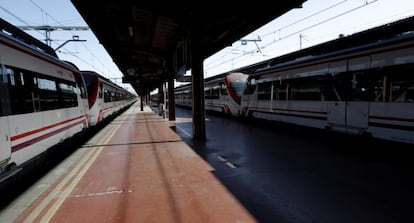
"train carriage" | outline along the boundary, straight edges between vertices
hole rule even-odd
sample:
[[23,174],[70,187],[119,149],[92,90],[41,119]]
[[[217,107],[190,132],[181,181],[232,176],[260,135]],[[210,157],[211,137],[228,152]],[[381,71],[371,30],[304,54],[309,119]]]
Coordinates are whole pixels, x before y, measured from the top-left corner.
[[0,155],[0,180],[6,179],[3,176],[18,170],[21,165],[44,152],[53,146],[83,131],[88,127],[87,116],[88,109],[87,94],[83,79],[78,69],[69,63],[59,60],[52,49],[1,19],[0,46]]
[[[214,77],[209,79],[205,81],[204,93],[205,97],[205,109],[209,111],[224,113],[231,116],[238,117],[240,114],[240,106],[241,96],[243,93],[248,75],[241,73],[237,72],[233,72],[219,77]],[[192,88],[191,84],[187,84],[189,85],[180,86],[175,89],[175,101],[176,105],[187,107],[191,107],[192,101]]]
[[[256,119],[273,121],[352,134],[369,135],[376,138],[406,143],[414,144],[414,30],[412,17],[339,39],[268,60],[239,70],[247,70],[249,74],[235,73],[219,75],[205,79],[205,109],[217,111],[248,119]],[[184,105],[191,108],[191,84],[175,88],[177,105]]]
[[136,100],[136,96],[129,92],[125,89],[117,85],[101,75],[94,71],[81,71],[82,76],[83,76],[86,83],[88,93],[89,115],[89,126],[95,126],[100,123],[104,120],[118,113],[126,108],[130,105]]
[[306,57],[260,69],[249,77],[246,90],[241,105],[245,116],[289,123],[305,126],[357,134],[368,134],[374,137],[407,143],[414,143],[414,75],[414,33],[406,33],[389,39],[328,53],[323,55]]

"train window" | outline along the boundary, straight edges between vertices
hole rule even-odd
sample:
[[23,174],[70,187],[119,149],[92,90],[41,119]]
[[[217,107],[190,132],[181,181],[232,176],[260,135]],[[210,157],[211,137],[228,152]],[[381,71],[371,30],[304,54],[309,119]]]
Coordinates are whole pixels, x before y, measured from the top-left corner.
[[102,98],[103,94],[102,96],[103,86],[101,82],[100,85],[98,93],[98,98]]
[[351,82],[352,86],[352,100],[357,101],[375,101],[375,100],[378,96],[378,84],[382,85],[381,80],[382,82],[382,76],[377,73],[376,73],[371,70],[365,70],[365,71],[354,73],[352,74],[352,78]]
[[69,107],[73,107],[78,105],[76,92],[80,90],[76,87],[76,83],[60,79],[54,78],[44,75],[35,73],[31,71],[9,66],[4,66],[2,70],[2,83],[1,96],[8,95],[7,106],[1,106],[1,114],[21,114]]
[[77,88],[71,83],[59,83],[59,87],[62,92],[64,93],[68,93],[72,94],[76,91],[73,89]]
[[115,92],[111,91],[111,96],[110,101],[116,101]]
[[123,99],[123,97],[122,93],[118,92],[116,93],[117,101],[119,101]]
[[68,107],[74,107],[78,105],[77,98],[76,90],[76,86],[75,83],[64,81],[66,82],[63,82],[59,83],[59,87],[60,91],[59,99],[61,107],[67,108]]
[[414,102],[414,82],[412,82],[410,86],[407,89],[404,95],[404,101],[406,102],[410,102],[410,103]]
[[320,76],[318,78],[319,83],[320,81],[321,99],[324,101],[341,101],[341,99],[335,87],[334,83],[334,79],[332,75],[330,74],[326,74],[328,75]]
[[93,75],[89,75],[89,73],[82,73],[83,79],[84,77],[84,83],[85,81],[86,87],[88,92],[92,92],[93,90],[94,84],[96,83],[95,79],[96,80]]
[[212,90],[212,95],[210,96],[214,99],[219,99],[219,96],[220,86],[214,86]]
[[58,94],[57,91],[57,86],[56,81],[39,75],[37,78],[38,88],[40,107],[40,111],[51,110],[56,109],[60,107]]
[[[6,102],[4,101],[7,101],[2,98],[4,97],[2,93],[4,92],[0,89],[0,116],[3,116],[7,114],[8,113],[5,113],[3,108],[6,107],[2,104],[4,103]],[[0,86],[2,87],[1,83]]]
[[352,99],[351,94],[352,87],[351,82],[351,75],[348,75],[348,73],[344,73],[336,75],[333,81],[333,87],[338,98],[339,99],[342,101],[348,101]]
[[6,72],[4,71],[6,70],[5,67],[0,65],[0,116],[4,116],[10,114],[10,104],[8,103],[9,101],[9,92]]
[[23,87],[25,85],[24,82],[25,84],[24,80],[24,76],[22,72],[20,72],[19,79],[20,77],[20,81]]
[[302,85],[296,85],[291,89],[292,100],[307,100],[320,101],[321,99],[321,94],[320,87],[318,86],[313,85],[309,84],[306,84]]
[[35,74],[32,72],[20,70],[20,75],[21,79],[20,80],[23,87],[21,91],[24,102],[23,101],[24,107],[24,112],[31,112],[39,110],[39,103],[34,99],[38,99],[38,95],[36,90],[35,79]]
[[35,103],[33,99],[35,95],[33,91],[33,76],[30,72],[26,71],[10,66],[5,66],[5,74],[7,75],[10,100],[10,104],[11,114],[22,114],[26,113],[33,112],[35,108],[34,103]]
[[258,100],[270,100],[271,98],[271,94],[272,82],[268,81],[270,82],[266,82],[260,83],[258,85]]
[[414,81],[393,81],[391,84],[391,101],[396,102],[414,102]]
[[[384,94],[385,96],[384,82],[386,79],[386,74],[385,70],[371,69],[356,72],[352,72],[344,73],[335,76],[333,89],[337,100],[350,101],[385,101]],[[326,96],[324,87],[323,89],[324,96]],[[327,98],[324,99],[327,100]]]
[[[273,100],[281,100],[279,93],[279,87],[280,81],[273,81],[272,86],[273,84],[273,90],[272,94]],[[286,98],[282,98],[283,101]]]
[[12,69],[7,69],[7,73],[8,73],[10,79],[9,84],[10,82],[10,85],[14,86],[16,85],[14,75],[14,73]]
[[183,96],[184,100],[192,100],[192,91],[184,91],[184,98]]
[[256,79],[251,79],[247,81],[247,83],[244,93],[245,95],[249,95],[253,94],[256,88]]
[[396,102],[410,102],[408,103],[414,102],[414,78],[412,75],[414,68],[414,64],[409,64],[409,65],[393,67],[387,70],[388,75],[387,92],[388,90],[387,98],[389,101]]
[[290,94],[291,100],[307,100],[320,101],[321,99],[321,95],[320,84],[315,77],[311,77],[309,78],[300,78],[295,80],[291,82],[291,89]]
[[113,98],[114,101],[119,101],[120,100],[120,96],[118,92],[116,92],[112,95],[114,95]]
[[223,83],[221,83],[221,92],[220,90],[221,94],[222,95],[228,95],[226,85]]
[[85,83],[82,79],[80,74],[77,74],[75,73],[73,74],[78,87],[80,91],[80,94],[81,98],[87,98],[87,92],[86,88]]
[[245,82],[246,80],[246,76],[237,76],[230,78],[229,83],[229,84],[231,88],[236,94],[240,96],[242,95],[244,91],[246,86]]
[[204,95],[206,99],[211,99],[211,89],[209,88],[205,88],[204,91]]
[[289,86],[287,82],[288,81],[276,81],[278,82],[274,82],[274,86],[273,97],[277,100],[287,100],[287,94]]
[[38,88],[42,90],[46,90],[55,91],[57,90],[56,83],[54,80],[44,79],[46,78],[39,78],[37,79],[38,83]]
[[103,93],[104,102],[110,102],[111,100],[111,98],[110,91],[106,89],[104,89],[104,95]]

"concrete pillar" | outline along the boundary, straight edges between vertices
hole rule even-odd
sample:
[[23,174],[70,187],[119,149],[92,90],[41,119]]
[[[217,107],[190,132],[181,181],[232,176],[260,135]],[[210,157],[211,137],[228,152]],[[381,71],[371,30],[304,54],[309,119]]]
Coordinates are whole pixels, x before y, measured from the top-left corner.
[[191,63],[192,85],[192,103],[193,137],[195,139],[204,141],[206,139],[205,120],[205,115],[204,92],[204,81],[203,60],[204,60],[202,48],[201,38],[199,34],[198,29],[193,27],[191,38]]
[[145,96],[140,96],[140,110],[143,111],[144,109],[144,101],[143,101]]
[[158,101],[159,105],[158,103],[159,109],[159,115],[165,117],[164,106],[164,87],[162,82],[160,82],[158,90]]
[[175,119],[175,103],[174,86],[174,77],[175,76],[171,75],[170,76],[168,79],[168,116],[170,121],[174,121]]

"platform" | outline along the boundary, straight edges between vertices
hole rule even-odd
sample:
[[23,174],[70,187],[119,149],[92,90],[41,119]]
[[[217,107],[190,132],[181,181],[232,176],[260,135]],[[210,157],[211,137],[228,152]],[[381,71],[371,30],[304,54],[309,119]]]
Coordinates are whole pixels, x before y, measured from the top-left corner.
[[139,102],[111,122],[94,137],[69,157],[70,162],[65,160],[61,165],[67,165],[54,172],[61,172],[57,180],[49,183],[38,184],[37,187],[44,187],[43,192],[29,203],[23,212],[19,214],[15,222],[142,222],[179,223],[184,222],[199,223],[204,222],[247,223],[256,221],[252,216],[239,202],[220,182],[211,172],[213,168],[192,150],[174,131],[175,122],[167,120],[157,115],[148,107],[144,107],[144,111],[140,111]]

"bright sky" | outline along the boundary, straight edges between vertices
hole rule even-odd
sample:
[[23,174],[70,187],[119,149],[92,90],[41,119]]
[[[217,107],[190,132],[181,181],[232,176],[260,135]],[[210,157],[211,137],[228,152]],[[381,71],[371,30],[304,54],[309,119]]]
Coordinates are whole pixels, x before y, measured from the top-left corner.
[[[205,60],[204,65],[205,77],[209,77],[262,61],[336,38],[341,34],[347,35],[390,22],[414,15],[414,0],[307,0],[302,8],[294,9],[285,14],[241,39],[246,40],[244,45],[241,40],[233,43],[231,47],[227,47]],[[88,26],[69,0],[0,0],[0,17],[17,26],[39,26],[43,25],[58,26]],[[70,42],[59,49],[58,56],[62,59],[73,62],[82,70],[94,70],[121,85],[132,90],[131,86],[121,84],[122,75],[104,48],[90,30],[88,31],[57,31],[51,32],[52,46],[55,49],[67,40],[72,39],[72,36],[79,36],[79,40],[86,40],[86,42]],[[45,40],[45,31],[26,31],[31,35],[43,41]]]

